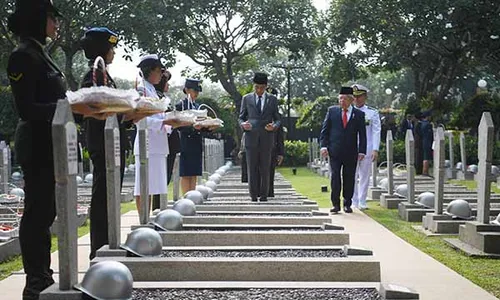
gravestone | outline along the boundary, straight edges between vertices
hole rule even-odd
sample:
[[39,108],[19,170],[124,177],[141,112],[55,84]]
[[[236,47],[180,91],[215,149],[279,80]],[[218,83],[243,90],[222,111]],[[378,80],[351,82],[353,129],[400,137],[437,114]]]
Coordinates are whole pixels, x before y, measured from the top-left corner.
[[394,177],[393,170],[394,166],[393,159],[393,142],[392,131],[387,131],[386,146],[387,170],[387,180],[388,182],[387,187],[387,191],[382,191],[382,194],[380,196],[380,205],[385,208],[393,208],[395,207],[388,207],[388,203],[392,200],[400,198],[392,192],[394,192]]
[[412,204],[415,202],[415,175],[416,171],[415,166],[415,143],[412,129],[408,129],[406,133],[405,142],[406,157],[407,179],[407,194],[406,201]]
[[447,175],[447,179],[456,179],[457,174],[456,173],[455,163],[454,154],[454,140],[453,133],[452,131],[448,131],[447,133],[449,148],[449,156],[450,168],[447,169],[448,174]]
[[78,143],[79,153],[80,157],[79,155],[78,170],[78,174],[83,180],[85,177],[83,167],[83,150],[81,144],[82,143]]
[[444,185],[446,169],[445,166],[445,135],[442,127],[438,127],[436,133],[435,137],[434,160],[434,175],[435,181],[434,196],[435,194],[434,212],[426,214],[423,218],[423,227],[433,233],[452,234],[458,233],[459,226],[466,221],[454,220],[451,216],[443,214],[444,202]]
[[173,187],[173,201],[177,201],[179,199],[180,189],[180,173],[179,173],[180,153],[177,153],[174,161],[174,165],[172,174],[173,178],[172,177]]
[[461,249],[469,254],[500,256],[500,226],[495,224],[490,224],[491,181],[490,175],[493,156],[494,138],[494,125],[490,112],[483,112],[482,118],[479,126],[478,155],[479,162],[477,184],[478,188],[477,221],[473,221],[467,222],[459,227],[459,239],[446,239],[454,247]]
[[0,164],[1,170],[0,168],[1,174],[0,172],[1,184],[1,189],[5,194],[9,193],[9,179],[8,160],[9,162],[8,154],[8,150],[5,141],[1,141],[0,144]]
[[138,124],[139,151],[139,161],[135,164],[139,163],[140,183],[140,195],[141,199],[139,215],[140,223],[142,225],[146,225],[149,221],[149,206],[150,199],[149,195],[148,164],[148,147],[147,124],[147,119],[142,119]]
[[109,249],[119,249],[120,244],[120,221],[121,217],[120,210],[121,197],[120,184],[120,166],[121,162],[120,149],[120,133],[116,114],[107,118],[105,125],[104,135],[105,147],[106,175],[107,204],[108,222],[108,233]]
[[387,158],[387,168],[388,188],[387,193],[390,195],[394,194],[393,193],[394,186],[393,171],[393,140],[392,131],[388,131],[387,134],[386,140]]
[[460,170],[457,173],[457,178],[461,180],[473,180],[474,178],[474,174],[468,171],[467,170],[466,148],[465,135],[462,131],[460,134],[460,143],[461,161],[462,165]]
[[48,299],[52,299],[46,292],[56,292],[65,294],[68,300],[82,293],[73,290],[73,286],[78,282],[77,241],[77,193],[76,176],[78,172],[77,131],[69,104],[67,100],[59,100],[53,120],[52,126],[55,184],[56,211],[59,224],[58,235],[59,283],[50,287],[39,296],[41,300]]

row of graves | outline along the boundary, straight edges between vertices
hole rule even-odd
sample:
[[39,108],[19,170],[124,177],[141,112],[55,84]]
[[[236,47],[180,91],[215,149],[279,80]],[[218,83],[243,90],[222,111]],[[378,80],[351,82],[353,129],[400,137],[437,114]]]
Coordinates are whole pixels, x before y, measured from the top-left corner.
[[40,299],[82,299],[82,296],[93,299],[371,299],[418,299],[418,293],[405,287],[381,282],[380,264],[369,249],[362,249],[350,245],[350,234],[341,226],[332,224],[328,213],[320,212],[317,203],[298,194],[286,180],[278,174],[275,183],[275,196],[266,202],[250,202],[247,183],[241,183],[241,169],[224,160],[222,143],[214,140],[204,142],[204,175],[195,189],[181,196],[179,192],[178,158],[174,166],[173,201],[162,195],[159,210],[149,214],[146,123],[141,120],[139,127],[141,205],[138,222],[133,225],[123,242],[120,232],[121,227],[119,181],[119,134],[116,116],[107,118],[105,130],[109,244],[100,249],[82,278],[78,276],[77,217],[77,187],[76,132],[68,100],[59,100],[53,123],[55,155],[61,158],[55,161],[56,183],[56,203],[59,226],[58,233],[59,282],[42,292]]
[[[378,168],[374,164],[371,186],[369,190],[369,198],[380,201],[381,206],[390,209],[398,209],[399,217],[403,220],[410,222],[423,222],[412,227],[430,236],[437,235],[457,235],[457,238],[448,238],[444,240],[452,247],[461,250],[469,255],[496,258],[500,258],[500,195],[491,192],[491,186],[494,182],[499,186],[499,172],[497,166],[492,165],[494,141],[494,126],[490,112],[484,112],[478,130],[478,165],[466,165],[465,134],[460,134],[461,161],[455,165],[452,148],[453,142],[453,136],[451,132],[445,132],[443,128],[439,127],[435,130],[433,156],[433,176],[415,176],[415,144],[412,131],[408,129],[405,140],[406,160],[405,168],[398,168],[393,162],[393,145],[392,134],[388,132],[386,145],[387,149],[387,157],[386,168]],[[455,178],[466,180],[474,180],[478,183],[476,191],[446,181]],[[445,142],[449,142],[448,160],[445,148]]]

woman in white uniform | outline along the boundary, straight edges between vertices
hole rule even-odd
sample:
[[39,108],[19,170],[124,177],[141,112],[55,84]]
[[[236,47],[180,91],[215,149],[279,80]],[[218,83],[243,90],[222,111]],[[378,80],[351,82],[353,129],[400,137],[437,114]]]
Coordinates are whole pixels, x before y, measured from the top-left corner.
[[[148,169],[149,195],[156,195],[167,194],[167,181],[166,158],[169,153],[168,138],[168,132],[172,128],[165,124],[165,113],[159,113],[146,118],[147,126],[148,152]],[[143,77],[138,83],[137,90],[141,96],[152,98],[159,99],[156,90],[154,86],[160,82],[163,72],[164,67],[161,63],[157,55],[152,54],[141,57],[138,67],[141,69]],[[140,196],[140,173],[139,150],[139,138],[137,133],[134,144],[135,166],[136,170],[135,177],[134,195],[136,199],[137,210],[140,210],[141,197]]]

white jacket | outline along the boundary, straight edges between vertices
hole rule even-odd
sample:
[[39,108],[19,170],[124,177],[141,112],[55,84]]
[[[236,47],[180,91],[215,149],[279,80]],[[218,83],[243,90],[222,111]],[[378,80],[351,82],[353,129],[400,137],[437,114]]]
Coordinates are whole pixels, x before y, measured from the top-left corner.
[[[147,124],[148,153],[149,154],[163,155],[167,156],[169,153],[168,138],[167,134],[171,127],[163,124],[165,117],[165,113],[160,113],[153,115],[146,118]],[[145,96],[151,98],[159,99],[159,98],[153,85],[145,80],[139,83],[137,87],[138,92],[141,96]],[[139,144],[138,129],[134,143],[134,154],[139,156]]]

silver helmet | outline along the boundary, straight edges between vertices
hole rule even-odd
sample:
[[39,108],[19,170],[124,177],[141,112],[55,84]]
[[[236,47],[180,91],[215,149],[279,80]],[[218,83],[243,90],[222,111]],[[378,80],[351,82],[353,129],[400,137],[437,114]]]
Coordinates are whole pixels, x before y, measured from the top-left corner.
[[455,170],[461,170],[462,168],[462,162],[459,162],[457,163],[455,168],[457,169]]
[[491,173],[493,176],[497,176],[500,175],[500,171],[499,167],[498,167],[494,165],[492,165],[491,168]]
[[444,163],[444,167],[446,168],[450,168],[451,167],[451,163],[450,160],[445,160]]
[[477,174],[478,172],[478,166],[474,164],[470,165],[469,165],[467,169],[467,171],[473,173],[473,174]]
[[192,216],[196,215],[196,207],[195,203],[191,200],[187,199],[179,199],[174,203],[173,208],[173,209],[177,211],[183,216]]
[[182,221],[182,216],[178,211],[171,209],[167,209],[158,213],[155,218],[151,223],[152,224],[164,231],[168,231],[169,230],[173,231],[182,230],[183,220]]
[[203,195],[200,191],[196,190],[191,190],[186,193],[183,198],[191,200],[197,205],[199,204],[203,204],[204,199]]
[[380,188],[386,191],[390,190],[388,189],[389,185],[388,178],[382,178],[384,179],[380,180],[379,185]]
[[500,212],[499,214],[494,221],[492,221],[493,224],[498,225],[500,226]]
[[421,205],[427,208],[434,208],[435,195],[431,192],[422,192],[417,198],[417,199],[416,203]]
[[205,186],[210,188],[211,189],[213,190],[211,191],[216,191],[217,189],[217,183],[213,181],[210,180],[206,182],[205,185]]
[[25,196],[25,191],[23,189],[19,188],[12,188],[14,189],[10,190],[9,194],[19,196],[17,197],[24,198]]
[[472,210],[470,204],[465,200],[461,199],[457,199],[452,201],[448,204],[448,205],[444,214],[451,216],[458,219],[469,220],[473,218],[472,214]]
[[211,181],[216,182],[214,183],[219,184],[221,180],[221,175],[220,175],[216,173],[214,174],[212,174],[208,179]]
[[93,181],[93,174],[87,174],[85,177],[84,181],[88,183],[92,183]]
[[22,179],[22,177],[21,173],[16,171],[17,172],[12,173],[11,177],[12,179],[17,181],[18,180]]
[[129,269],[123,264],[119,262],[109,260],[96,263],[87,270],[81,283],[75,285],[75,288],[81,291],[85,294],[95,299],[104,300],[112,299],[117,300],[127,300],[132,298],[133,282],[133,278]]
[[127,237],[125,244],[121,245],[121,248],[130,252],[138,256],[144,257],[148,256],[150,257],[159,256],[162,252],[162,247],[163,243],[160,234],[156,231],[150,228],[143,227],[133,230]]
[[208,187],[202,185],[198,185],[194,188],[198,191],[202,193],[204,200],[207,200],[209,196],[209,192],[210,192],[208,188]]
[[408,193],[408,185],[406,184],[401,184],[397,186],[395,190],[395,194],[402,197],[407,197]]

